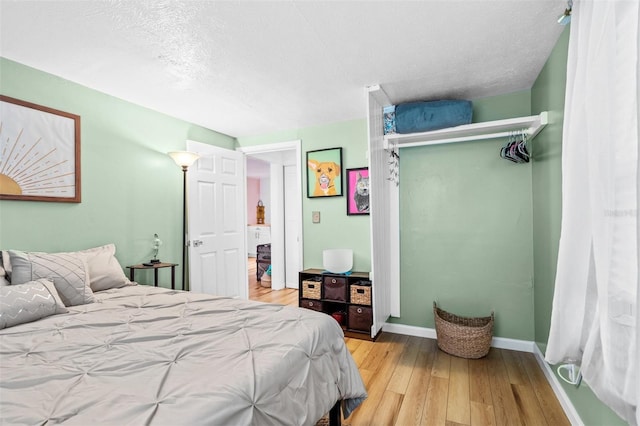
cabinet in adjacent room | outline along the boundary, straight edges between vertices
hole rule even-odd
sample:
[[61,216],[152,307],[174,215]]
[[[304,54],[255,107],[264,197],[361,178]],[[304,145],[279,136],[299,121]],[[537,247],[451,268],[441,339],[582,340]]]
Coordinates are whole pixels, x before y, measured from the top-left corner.
[[271,242],[271,238],[270,227],[265,225],[257,226],[249,225],[247,228],[247,248],[248,256],[252,257],[256,257],[257,253],[257,245],[267,244]]
[[367,272],[354,272],[349,275],[325,273],[320,269],[307,269],[299,273],[299,306],[328,314],[338,321],[345,332],[345,336],[369,340],[376,337],[372,335],[373,316],[372,297],[372,283]]

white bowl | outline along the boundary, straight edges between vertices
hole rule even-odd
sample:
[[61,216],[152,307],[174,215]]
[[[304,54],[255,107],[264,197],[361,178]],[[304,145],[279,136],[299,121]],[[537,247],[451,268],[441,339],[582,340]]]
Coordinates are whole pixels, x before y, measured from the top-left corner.
[[323,268],[332,273],[344,273],[350,271],[353,266],[353,249],[328,249],[323,251]]

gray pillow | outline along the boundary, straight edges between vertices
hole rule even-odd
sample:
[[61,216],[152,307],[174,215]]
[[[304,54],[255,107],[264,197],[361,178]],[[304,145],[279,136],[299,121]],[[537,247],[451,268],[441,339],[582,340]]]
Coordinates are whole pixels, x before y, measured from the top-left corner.
[[7,279],[6,274],[6,272],[3,266],[2,257],[1,253],[0,256],[0,286],[6,286],[10,285],[10,283]]
[[0,264],[2,267],[0,273],[2,277],[0,280],[0,285],[10,285],[10,278],[11,272],[10,257],[8,251],[0,251]]
[[74,306],[94,302],[95,298],[89,284],[90,283],[87,265],[84,259],[76,255],[69,253],[54,254],[31,252],[27,253],[18,251],[9,250],[11,266],[11,284],[16,285],[43,278],[52,281],[65,306]]
[[68,312],[58,294],[53,283],[44,279],[37,280],[18,285],[0,287],[0,329],[11,327],[16,325],[35,321],[56,314]]

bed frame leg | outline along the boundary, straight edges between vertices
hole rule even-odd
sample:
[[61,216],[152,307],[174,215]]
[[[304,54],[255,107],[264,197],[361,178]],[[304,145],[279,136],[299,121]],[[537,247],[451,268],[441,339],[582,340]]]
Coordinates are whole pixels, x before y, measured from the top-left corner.
[[338,400],[329,413],[329,425],[332,426],[341,426],[341,419],[340,406],[341,400]]

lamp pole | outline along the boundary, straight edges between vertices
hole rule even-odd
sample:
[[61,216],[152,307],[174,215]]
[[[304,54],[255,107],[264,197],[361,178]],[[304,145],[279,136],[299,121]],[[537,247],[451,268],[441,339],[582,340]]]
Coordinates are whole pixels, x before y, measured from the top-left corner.
[[183,178],[183,235],[182,258],[182,286],[184,291],[189,291],[189,284],[187,280],[187,249],[188,245],[187,224],[187,174],[188,166],[182,164]]
[[176,164],[182,168],[183,174],[183,233],[182,256],[182,288],[185,292],[190,290],[190,286],[187,280],[187,272],[188,268],[187,257],[187,248],[189,243],[187,231],[188,233],[187,190],[187,173],[188,169],[200,156],[196,153],[185,151],[174,151],[167,154],[174,160]]

